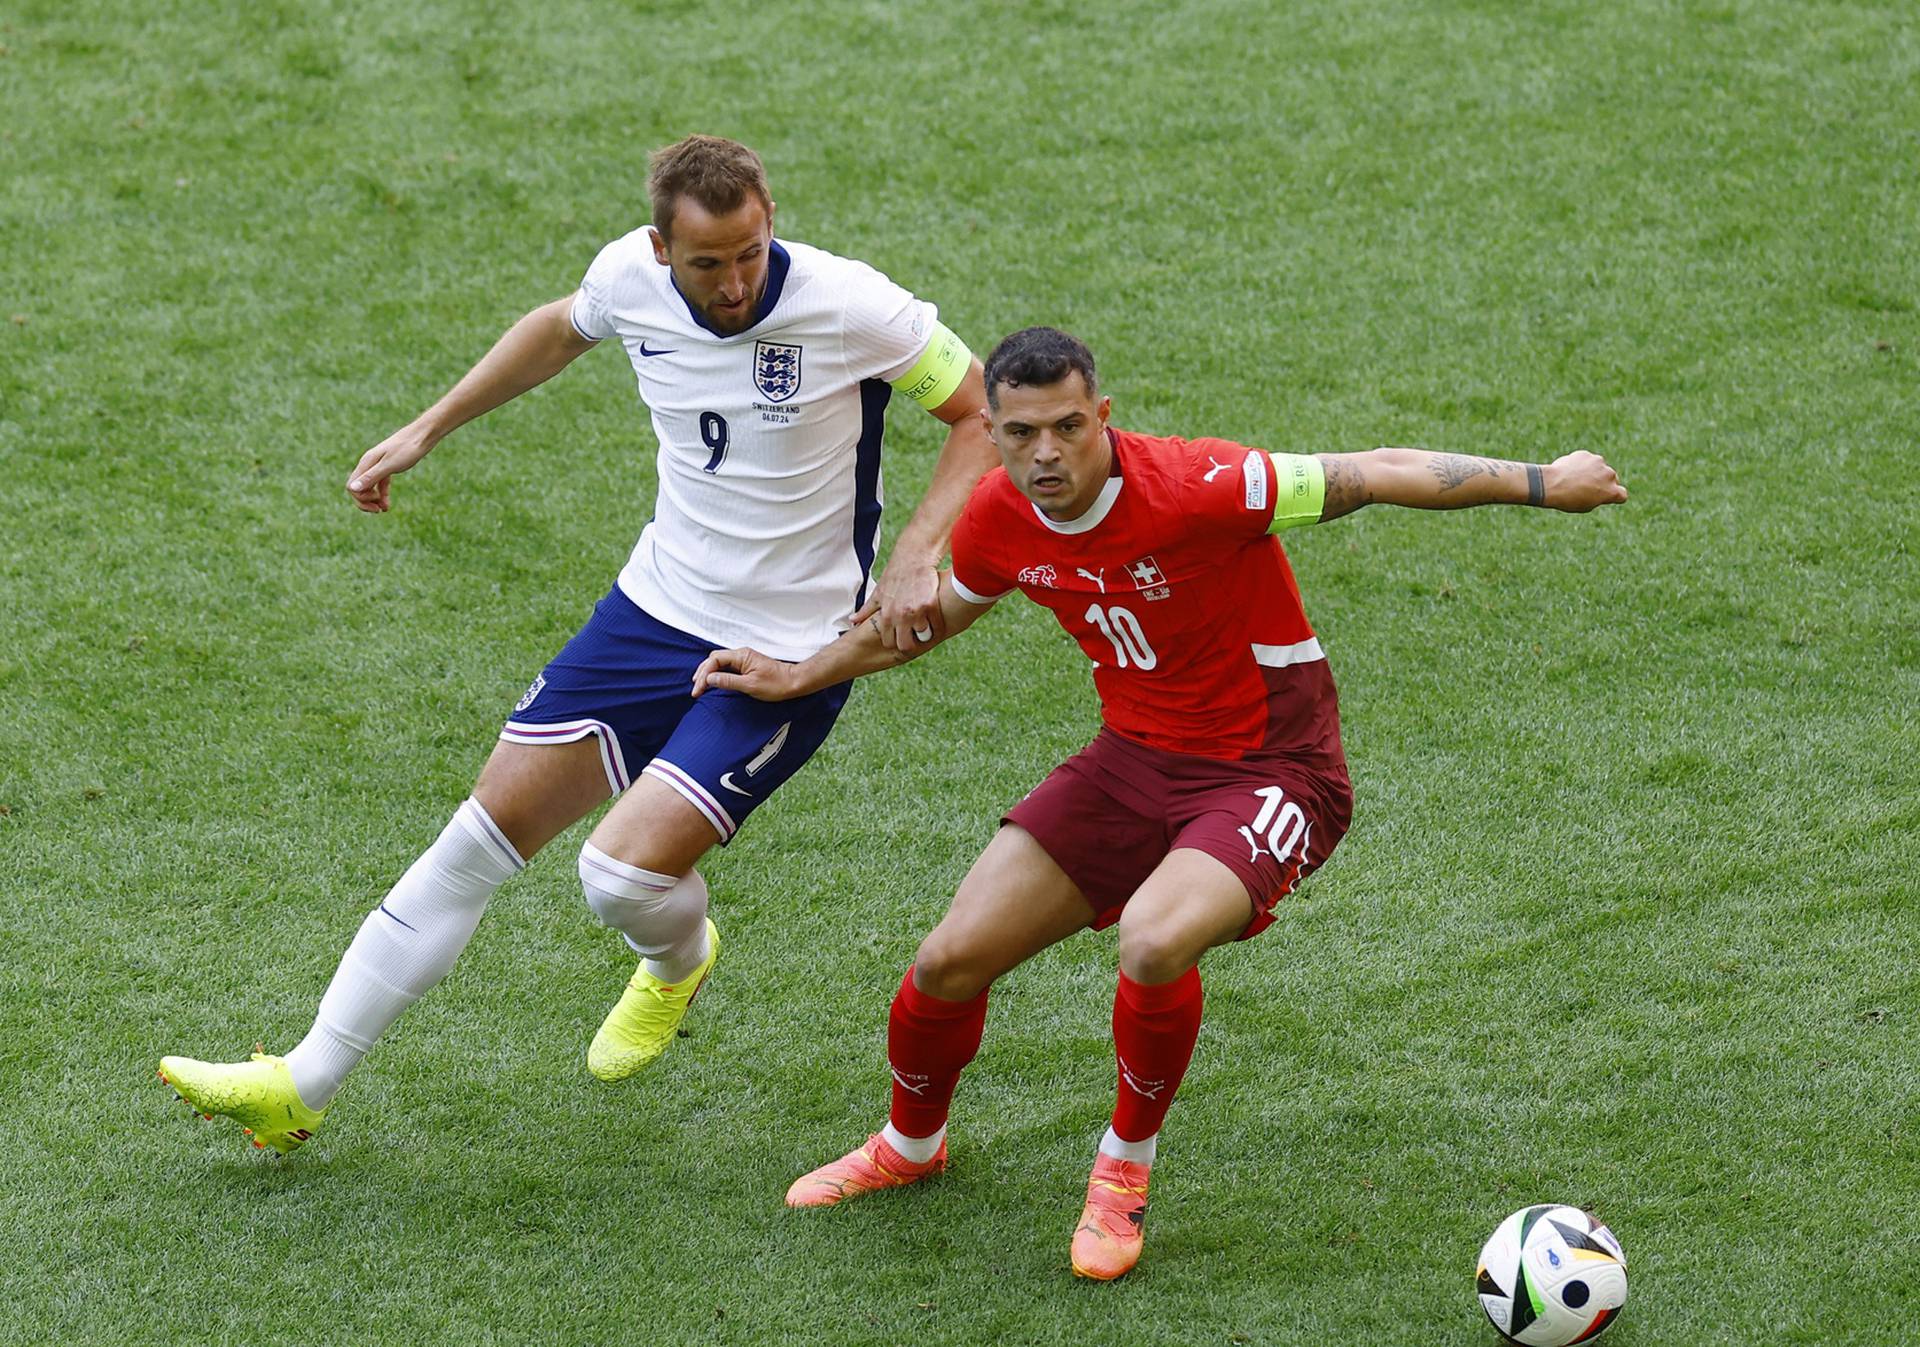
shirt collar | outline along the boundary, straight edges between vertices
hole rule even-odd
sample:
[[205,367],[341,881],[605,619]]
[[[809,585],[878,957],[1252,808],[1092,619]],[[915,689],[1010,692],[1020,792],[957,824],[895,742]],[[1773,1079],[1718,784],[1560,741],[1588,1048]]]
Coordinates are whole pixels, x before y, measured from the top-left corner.
[[1048,529],[1061,534],[1083,534],[1098,526],[1111,511],[1121,491],[1124,479],[1117,475],[1108,478],[1101,491],[1089,508],[1076,518],[1068,521],[1058,521],[1049,516],[1037,506],[1029,502],[1036,516]]

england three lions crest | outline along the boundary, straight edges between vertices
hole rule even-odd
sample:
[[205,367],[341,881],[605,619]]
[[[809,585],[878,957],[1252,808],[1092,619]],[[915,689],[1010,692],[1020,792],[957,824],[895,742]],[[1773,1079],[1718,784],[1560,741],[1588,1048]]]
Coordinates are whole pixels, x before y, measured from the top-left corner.
[[754,382],[757,389],[771,402],[784,402],[792,398],[800,388],[802,373],[802,347],[763,341],[756,341],[754,356]]

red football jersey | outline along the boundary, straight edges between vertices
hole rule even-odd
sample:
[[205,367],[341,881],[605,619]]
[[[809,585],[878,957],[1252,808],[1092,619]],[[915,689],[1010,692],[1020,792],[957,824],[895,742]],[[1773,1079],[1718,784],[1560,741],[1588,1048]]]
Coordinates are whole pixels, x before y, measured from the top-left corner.
[[1064,523],[1050,519],[1018,491],[1002,467],[990,471],[974,490],[952,536],[953,580],[962,597],[983,603],[1017,589],[1049,609],[1093,661],[1104,721],[1113,731],[1154,748],[1218,758],[1239,758],[1255,751],[1281,751],[1317,766],[1343,768],[1334,684],[1278,539],[1268,533],[1280,484],[1268,453],[1220,439],[1162,438],[1109,429],[1116,465],[1100,497],[1081,518]]

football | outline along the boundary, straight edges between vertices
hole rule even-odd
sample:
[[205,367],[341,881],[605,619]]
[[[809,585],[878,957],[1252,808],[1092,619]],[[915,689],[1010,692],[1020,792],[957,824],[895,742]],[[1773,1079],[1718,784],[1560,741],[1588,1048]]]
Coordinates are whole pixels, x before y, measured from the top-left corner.
[[1492,1324],[1508,1341],[1539,1347],[1559,1347],[1593,1340],[1617,1317],[1627,1293],[1625,1256],[1620,1242],[1607,1227],[1579,1208],[1559,1205],[1531,1205],[1513,1213],[1499,1224],[1480,1252],[1476,1282],[1480,1302]]

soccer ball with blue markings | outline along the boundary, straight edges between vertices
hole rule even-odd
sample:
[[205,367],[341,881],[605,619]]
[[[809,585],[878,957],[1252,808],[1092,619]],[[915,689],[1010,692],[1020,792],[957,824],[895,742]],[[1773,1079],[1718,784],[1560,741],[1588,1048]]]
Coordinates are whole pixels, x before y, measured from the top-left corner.
[[1534,1347],[1561,1347],[1593,1340],[1617,1317],[1627,1293],[1625,1258],[1620,1242],[1607,1227],[1577,1207],[1534,1204],[1513,1213],[1500,1223],[1480,1252],[1476,1287],[1486,1315],[1506,1340]]

